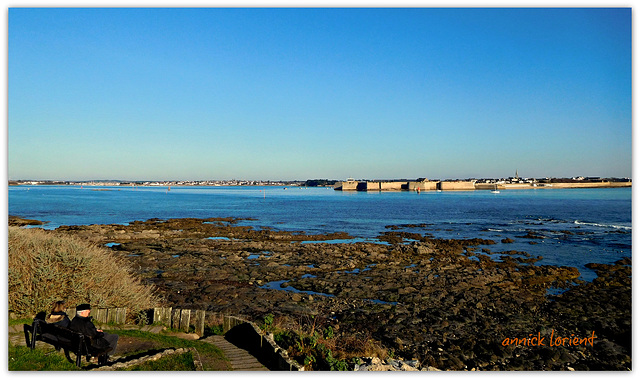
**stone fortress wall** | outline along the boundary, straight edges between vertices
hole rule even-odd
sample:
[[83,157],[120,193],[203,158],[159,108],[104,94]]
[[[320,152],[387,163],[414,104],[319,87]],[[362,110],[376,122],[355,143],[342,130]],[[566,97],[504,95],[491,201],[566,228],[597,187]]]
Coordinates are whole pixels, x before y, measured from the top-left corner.
[[426,180],[408,181],[360,181],[350,180],[337,183],[334,187],[335,190],[346,191],[454,191],[490,190],[524,189],[543,188],[600,188],[623,187],[632,187],[632,182],[611,182],[607,181],[597,182],[548,183],[478,183],[475,181],[432,181]]

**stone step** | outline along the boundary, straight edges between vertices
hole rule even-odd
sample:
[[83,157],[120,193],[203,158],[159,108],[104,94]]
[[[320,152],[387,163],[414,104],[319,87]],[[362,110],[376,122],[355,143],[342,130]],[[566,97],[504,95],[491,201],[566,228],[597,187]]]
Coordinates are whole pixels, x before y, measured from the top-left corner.
[[238,359],[231,359],[229,360],[233,363],[231,364],[241,365],[248,364],[252,365],[255,364],[259,364],[261,365],[257,360],[253,359],[253,360],[242,358]]
[[234,367],[234,371],[268,371],[265,367],[261,366],[263,367],[251,366],[253,367]]
[[260,364],[259,363],[255,358],[250,358],[237,357],[233,358],[229,358],[232,363],[242,364],[247,363],[251,364],[256,363]]
[[255,361],[257,359],[253,358],[250,359],[245,356],[247,355],[236,354],[228,354],[230,355],[225,355],[229,360],[233,360],[242,361],[251,360]]
[[213,344],[223,351],[227,360],[228,358],[234,371],[269,371],[260,362],[247,351],[234,345],[225,339],[224,336],[214,335],[203,340]]

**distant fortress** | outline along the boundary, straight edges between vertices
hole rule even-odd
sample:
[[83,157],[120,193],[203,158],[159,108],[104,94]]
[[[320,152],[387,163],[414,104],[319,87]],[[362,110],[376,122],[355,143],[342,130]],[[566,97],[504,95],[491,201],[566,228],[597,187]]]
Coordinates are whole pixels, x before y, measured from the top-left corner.
[[456,191],[485,190],[497,191],[507,189],[557,188],[597,188],[620,187],[631,187],[631,181],[625,182],[609,181],[605,180],[595,181],[553,182],[542,182],[534,180],[521,180],[516,177],[515,180],[492,182],[480,182],[475,180],[465,181],[456,180],[454,181],[431,181],[425,178],[414,181],[357,181],[353,179],[348,179],[342,182],[337,182],[333,190],[346,191]]

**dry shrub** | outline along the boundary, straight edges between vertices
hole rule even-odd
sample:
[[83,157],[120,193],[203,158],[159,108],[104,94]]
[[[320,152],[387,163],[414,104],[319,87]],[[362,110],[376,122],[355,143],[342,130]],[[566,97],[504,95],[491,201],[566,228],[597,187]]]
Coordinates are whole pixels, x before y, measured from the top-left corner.
[[[273,319],[273,323],[266,325],[267,329],[274,332],[284,346],[282,347],[309,370],[326,370],[326,368],[318,368],[318,364],[322,365],[319,354],[327,354],[318,351],[317,347],[324,347],[330,351],[334,364],[336,360],[343,360],[349,362],[355,357],[377,357],[384,360],[388,358],[388,350],[378,341],[373,338],[370,331],[358,332],[342,332],[339,325],[325,318],[306,315],[299,315],[294,317],[285,315],[276,315]],[[317,360],[312,364],[307,364],[301,360],[306,356],[315,356]]]
[[42,311],[48,311],[53,301],[66,300],[69,307],[86,302],[96,308],[119,307],[126,307],[129,315],[136,315],[139,311],[151,308],[158,304],[158,298],[154,293],[153,287],[142,284],[133,274],[126,262],[105,248],[95,246],[78,238],[38,229],[23,229],[9,226],[8,235],[8,282],[9,310],[19,317],[32,316]]
[[388,351],[382,344],[371,337],[368,333],[363,334],[353,333],[348,334],[343,334],[338,337],[335,344],[346,356],[351,357],[355,356],[362,357],[377,357],[383,360],[388,359]]

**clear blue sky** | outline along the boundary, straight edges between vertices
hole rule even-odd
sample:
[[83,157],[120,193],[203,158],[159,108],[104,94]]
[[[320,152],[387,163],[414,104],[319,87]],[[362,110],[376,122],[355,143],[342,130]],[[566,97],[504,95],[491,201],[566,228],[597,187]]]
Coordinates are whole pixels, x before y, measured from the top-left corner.
[[155,180],[209,179],[410,178],[508,177],[517,171],[524,177],[565,176],[631,176],[632,156],[631,9],[197,9],[12,9],[8,12],[8,179],[93,179]]

